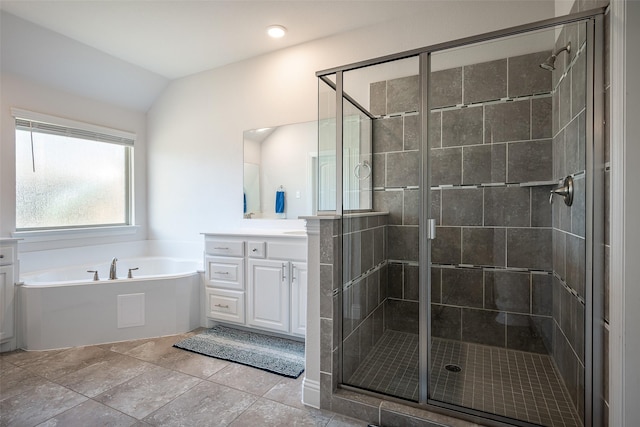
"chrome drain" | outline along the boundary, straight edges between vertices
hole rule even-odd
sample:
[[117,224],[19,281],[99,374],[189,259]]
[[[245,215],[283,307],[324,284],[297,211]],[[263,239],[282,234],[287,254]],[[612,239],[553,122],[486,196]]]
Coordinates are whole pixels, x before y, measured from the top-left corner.
[[456,373],[461,372],[462,368],[460,366],[453,364],[447,364],[446,366],[445,364],[445,369],[451,372],[452,372]]

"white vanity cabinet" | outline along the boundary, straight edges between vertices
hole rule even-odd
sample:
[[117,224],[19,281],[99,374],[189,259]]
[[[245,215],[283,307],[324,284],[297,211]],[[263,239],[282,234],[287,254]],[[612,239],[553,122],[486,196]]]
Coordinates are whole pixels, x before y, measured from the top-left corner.
[[15,286],[18,275],[17,242],[15,239],[0,239],[0,342],[2,350],[11,350],[16,347],[10,343],[15,335]]
[[306,250],[306,236],[302,234],[271,233],[267,234],[231,234],[205,234],[205,277],[206,317],[211,320],[238,324],[253,328],[266,330],[284,334],[304,337],[306,330],[306,291],[307,283]]

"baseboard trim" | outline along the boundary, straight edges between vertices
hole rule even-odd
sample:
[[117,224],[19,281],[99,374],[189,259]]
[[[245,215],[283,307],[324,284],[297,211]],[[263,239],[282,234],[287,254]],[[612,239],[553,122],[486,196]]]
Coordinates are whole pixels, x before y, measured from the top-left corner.
[[303,385],[302,402],[306,405],[318,409],[320,408],[320,385],[319,381],[311,380],[305,377],[303,381]]

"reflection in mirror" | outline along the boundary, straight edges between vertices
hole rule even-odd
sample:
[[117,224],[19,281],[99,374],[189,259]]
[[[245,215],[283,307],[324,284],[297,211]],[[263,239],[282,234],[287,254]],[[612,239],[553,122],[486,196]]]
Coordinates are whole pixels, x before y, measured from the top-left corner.
[[[372,160],[372,121],[373,115],[367,111],[345,92],[343,100],[342,158],[343,162],[342,181],[342,212],[348,212],[367,211],[372,209],[373,171]],[[336,195],[337,190],[336,181],[337,144],[336,125],[336,100],[335,75],[321,77],[319,81],[319,110],[318,114],[319,122],[319,186],[318,211],[325,212],[337,211],[336,206]]]
[[300,216],[311,215],[316,211],[315,181],[317,174],[317,160],[318,128],[316,121],[307,122],[245,131],[243,135],[244,139],[244,201],[243,206],[244,218],[285,219],[296,219]]
[[318,95],[318,105],[319,109],[318,114],[319,123],[318,130],[319,134],[318,145],[319,154],[318,159],[318,212],[336,212],[336,101],[335,76],[330,76],[326,80],[322,78],[319,80]]
[[371,210],[372,206],[372,121],[368,116],[345,98],[343,110],[343,211],[348,212]]

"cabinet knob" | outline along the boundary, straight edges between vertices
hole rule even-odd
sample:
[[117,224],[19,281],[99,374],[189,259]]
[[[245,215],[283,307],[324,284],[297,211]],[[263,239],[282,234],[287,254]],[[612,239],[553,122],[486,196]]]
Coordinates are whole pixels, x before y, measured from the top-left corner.
[[4,255],[2,254],[0,254],[0,259],[4,258]]
[[256,253],[254,252],[258,252],[258,249],[257,248],[253,248],[252,251],[252,252]]

